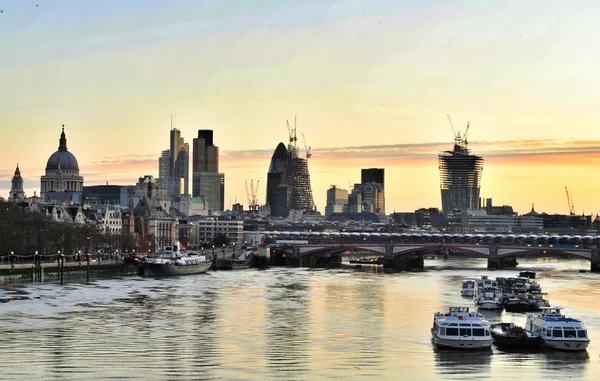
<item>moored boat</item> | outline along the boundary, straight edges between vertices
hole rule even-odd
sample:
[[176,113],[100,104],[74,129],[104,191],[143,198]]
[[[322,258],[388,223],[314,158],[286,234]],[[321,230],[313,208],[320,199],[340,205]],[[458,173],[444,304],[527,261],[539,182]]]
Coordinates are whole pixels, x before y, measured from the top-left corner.
[[474,302],[476,306],[480,309],[491,310],[498,310],[503,308],[502,299],[502,291],[497,287],[486,287],[484,288],[477,288],[474,298]]
[[236,257],[229,259],[221,259],[217,260],[217,269],[222,270],[233,270],[248,269],[252,267],[252,263],[254,254],[254,250],[247,250],[240,255],[236,259]]
[[467,279],[462,281],[461,294],[463,296],[469,297],[473,297],[475,292],[476,282],[475,280],[471,279]]
[[493,343],[498,346],[515,348],[518,349],[537,349],[541,347],[542,342],[539,336],[529,333],[522,327],[518,326],[513,323],[500,323],[492,325],[490,330],[493,338]]
[[525,327],[529,335],[536,335],[540,337],[543,346],[554,349],[570,351],[584,351],[588,347],[590,340],[588,337],[587,330],[581,320],[565,316],[559,307],[544,307],[541,313],[535,314],[531,313],[527,315],[527,319]]
[[457,349],[483,349],[490,348],[492,344],[492,339],[490,331],[490,323],[479,313],[470,311],[468,307],[449,307],[449,313],[435,312],[433,326],[431,329],[433,343],[437,347],[441,347]]
[[167,276],[198,274],[206,273],[210,268],[212,264],[212,260],[203,255],[199,255],[194,252],[180,251],[178,246],[166,246],[163,252],[156,256],[146,258],[143,263],[144,276],[148,277]]

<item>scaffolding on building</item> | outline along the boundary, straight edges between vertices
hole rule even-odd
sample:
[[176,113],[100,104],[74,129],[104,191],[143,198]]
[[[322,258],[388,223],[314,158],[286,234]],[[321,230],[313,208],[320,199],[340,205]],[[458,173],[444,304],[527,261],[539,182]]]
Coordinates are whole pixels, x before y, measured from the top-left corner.
[[[293,129],[287,121],[287,126],[289,134],[289,142],[287,151],[288,155],[287,164],[287,175],[288,195],[287,210],[294,210],[315,211],[315,207],[312,193],[307,159],[306,159],[299,157],[299,149],[297,145],[296,126],[296,119],[295,117]],[[307,147],[307,158],[311,156]]]
[[482,157],[470,154],[468,147],[467,137],[470,124],[468,123],[465,131],[463,135],[455,131],[449,116],[448,115],[455,137],[455,143],[452,151],[444,151],[439,153],[438,158],[440,173],[440,184],[443,213],[447,215],[450,212],[478,208],[481,178],[484,161]]

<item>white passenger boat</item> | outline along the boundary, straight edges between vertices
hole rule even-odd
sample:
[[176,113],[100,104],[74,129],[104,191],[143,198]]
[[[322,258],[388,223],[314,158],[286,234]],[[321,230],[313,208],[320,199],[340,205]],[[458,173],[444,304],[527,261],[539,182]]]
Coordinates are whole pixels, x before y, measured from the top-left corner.
[[473,297],[475,292],[476,285],[476,281],[472,279],[466,279],[468,280],[463,280],[462,284],[461,293],[462,296],[471,297]]
[[474,305],[480,309],[491,310],[499,310],[503,308],[503,295],[501,289],[497,287],[486,287],[482,288],[477,288],[476,293],[474,297]]
[[431,329],[433,343],[438,347],[442,347],[460,349],[487,349],[491,348],[493,339],[490,332],[490,324],[481,313],[471,312],[468,307],[450,307],[448,313],[435,312],[433,326]]
[[557,307],[544,307],[541,313],[535,314],[531,313],[527,315],[525,329],[529,332],[540,337],[544,346],[555,349],[571,351],[584,351],[588,347],[590,340],[587,335],[587,331],[581,320],[568,317],[561,313],[561,308]]

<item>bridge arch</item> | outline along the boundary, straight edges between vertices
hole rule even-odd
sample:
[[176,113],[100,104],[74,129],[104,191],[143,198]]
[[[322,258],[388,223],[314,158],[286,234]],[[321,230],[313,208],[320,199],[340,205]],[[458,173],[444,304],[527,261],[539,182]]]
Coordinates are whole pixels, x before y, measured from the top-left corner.
[[591,249],[573,249],[559,248],[537,247],[498,247],[498,258],[515,257],[534,253],[538,253],[541,257],[545,254],[557,254],[584,259],[591,261],[592,259],[592,253]]

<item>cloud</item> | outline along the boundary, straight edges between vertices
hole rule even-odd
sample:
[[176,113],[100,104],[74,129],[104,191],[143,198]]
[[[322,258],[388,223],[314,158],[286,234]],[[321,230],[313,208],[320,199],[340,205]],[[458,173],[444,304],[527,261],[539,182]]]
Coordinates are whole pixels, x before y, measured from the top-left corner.
[[[472,153],[483,157],[487,163],[491,162],[504,164],[519,163],[541,164],[545,163],[560,164],[572,164],[574,160],[582,164],[596,164],[600,159],[600,141],[586,141],[570,140],[566,141],[550,140],[515,140],[513,141],[487,141],[473,142],[469,146]],[[440,152],[452,149],[452,145],[445,142],[433,142],[430,143],[379,145],[316,148],[312,150],[314,160],[324,159],[328,165],[336,165],[354,163],[358,166],[365,166],[361,163],[370,161],[377,165],[400,163],[404,161],[432,163]],[[253,161],[260,159],[270,158],[272,150],[245,150],[241,151],[228,151],[221,156],[221,160],[225,162],[243,159]],[[250,165],[247,161],[241,165]]]

